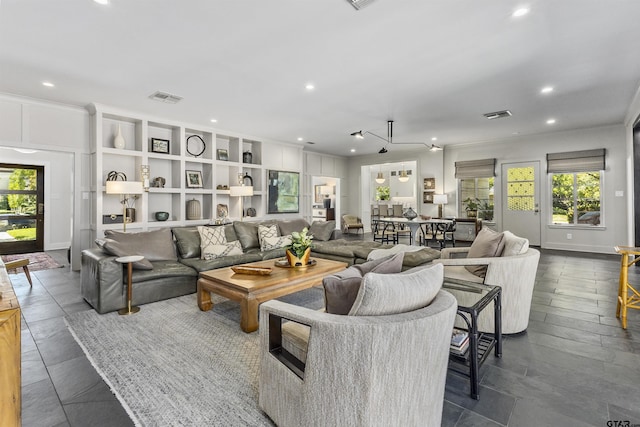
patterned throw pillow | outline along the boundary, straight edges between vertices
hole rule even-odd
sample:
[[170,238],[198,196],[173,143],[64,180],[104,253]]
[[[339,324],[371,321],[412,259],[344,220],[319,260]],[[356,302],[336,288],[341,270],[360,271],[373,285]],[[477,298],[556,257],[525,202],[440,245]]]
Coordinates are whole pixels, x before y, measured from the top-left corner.
[[238,240],[229,243],[219,244],[212,244],[203,248],[202,249],[202,258],[206,260],[210,260],[222,257],[234,255],[243,255],[242,248],[240,243]]
[[271,225],[258,225],[258,237],[260,244],[261,251],[266,251],[264,242],[266,238],[274,238],[279,236],[279,231],[276,223]]
[[198,226],[198,232],[200,236],[201,244],[200,242],[201,252],[201,259],[211,259],[205,257],[205,249],[213,245],[224,245],[227,243],[226,236],[224,231],[224,227],[212,227]]
[[271,237],[266,237],[262,239],[261,244],[261,251],[265,251],[287,247],[292,245],[292,235],[287,235],[285,236]]

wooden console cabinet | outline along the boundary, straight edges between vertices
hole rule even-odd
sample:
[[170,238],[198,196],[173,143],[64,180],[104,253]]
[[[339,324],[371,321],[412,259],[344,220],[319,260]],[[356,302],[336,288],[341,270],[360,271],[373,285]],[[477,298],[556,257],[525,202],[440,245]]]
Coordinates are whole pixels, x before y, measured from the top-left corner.
[[15,294],[4,266],[0,266],[0,387],[0,427],[21,426],[21,311]]

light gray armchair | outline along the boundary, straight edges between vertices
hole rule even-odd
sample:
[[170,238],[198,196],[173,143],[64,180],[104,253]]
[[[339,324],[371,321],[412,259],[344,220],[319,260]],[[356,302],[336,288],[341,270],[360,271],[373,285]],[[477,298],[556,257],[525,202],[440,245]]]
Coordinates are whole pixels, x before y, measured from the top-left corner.
[[[451,335],[457,304],[454,297],[446,291],[438,290],[442,282],[442,268],[436,267],[440,272],[440,285],[430,297],[434,299],[428,306],[404,311],[394,300],[389,305],[396,314],[374,315],[357,315],[353,307],[348,315],[337,315],[311,310],[274,300],[262,304],[260,308],[261,360],[259,394],[259,405],[279,427],[318,426],[440,426]],[[294,324],[308,325],[305,341],[308,345],[303,360],[299,360],[282,347],[282,337],[288,333],[286,326]],[[398,279],[391,279],[410,272],[382,275],[370,273],[365,276],[354,307],[366,300],[362,295],[371,276],[388,276],[389,285],[398,286]],[[370,297],[389,301],[390,291],[375,290]],[[399,290],[400,298],[416,301],[416,295]],[[288,319],[299,323],[288,322],[282,331],[282,319]],[[360,313],[372,313],[365,310]]]
[[[527,329],[534,285],[540,254],[538,250],[529,248],[522,254],[482,258],[464,258],[470,248],[446,248],[441,250],[441,258],[432,262],[445,265],[444,276],[448,277],[501,286],[502,290],[501,298],[502,314],[502,333],[507,334],[519,333]],[[479,330],[492,333],[494,329],[493,305],[480,312],[478,320]],[[487,265],[485,278],[479,277],[469,272],[464,266]],[[460,305],[465,305],[463,295],[456,295]]]

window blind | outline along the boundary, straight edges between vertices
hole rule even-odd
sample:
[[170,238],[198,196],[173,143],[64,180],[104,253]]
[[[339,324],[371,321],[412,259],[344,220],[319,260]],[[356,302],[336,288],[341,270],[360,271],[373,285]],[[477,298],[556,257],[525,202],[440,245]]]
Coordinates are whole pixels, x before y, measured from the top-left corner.
[[495,177],[495,168],[496,158],[489,159],[455,162],[455,178],[462,179],[469,178]]
[[596,171],[605,170],[605,159],[606,149],[595,149],[591,150],[587,150],[558,153],[547,153],[547,173],[575,172]]

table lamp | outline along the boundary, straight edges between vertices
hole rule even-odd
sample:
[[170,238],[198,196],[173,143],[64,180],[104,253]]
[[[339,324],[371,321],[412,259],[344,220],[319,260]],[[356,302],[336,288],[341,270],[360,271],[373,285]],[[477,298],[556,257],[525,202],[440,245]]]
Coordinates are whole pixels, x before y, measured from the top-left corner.
[[133,200],[137,199],[137,195],[143,193],[143,182],[127,181],[106,181],[106,194],[117,194],[121,195],[121,203],[123,206],[123,231],[126,232],[126,227],[127,219],[126,215],[127,209],[127,205],[131,198],[130,196],[134,195]]
[[324,195],[325,199],[324,197],[323,204],[324,208],[330,208],[331,206],[331,201],[330,196],[333,192],[333,187],[328,185],[323,185],[321,186],[320,187],[320,193]]
[[253,186],[238,185],[236,186],[230,186],[229,188],[230,192],[230,196],[235,197],[240,197],[240,220],[242,221],[244,216],[243,203],[243,197],[248,196],[253,196],[254,193]]
[[448,203],[448,198],[446,194],[434,194],[433,198],[433,202],[434,204],[438,204],[438,217],[441,218],[443,217],[443,205]]

